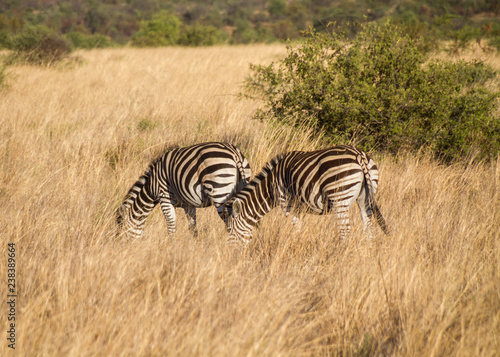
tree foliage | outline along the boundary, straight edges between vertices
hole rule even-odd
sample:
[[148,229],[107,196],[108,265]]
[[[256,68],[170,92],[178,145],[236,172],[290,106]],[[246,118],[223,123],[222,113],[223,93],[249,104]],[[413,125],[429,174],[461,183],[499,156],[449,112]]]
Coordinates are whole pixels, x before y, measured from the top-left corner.
[[71,46],[69,42],[53,31],[42,25],[33,26],[32,24],[24,27],[23,31],[18,34],[10,36],[7,41],[7,47],[14,52],[10,60],[25,61],[34,64],[50,64],[58,61],[68,56],[71,51]]
[[133,45],[141,47],[153,47],[173,45],[176,45],[179,37],[181,22],[175,15],[167,11],[162,11],[152,16],[151,20],[142,22],[139,31],[135,33],[132,39]]
[[287,58],[267,66],[252,65],[252,74],[247,81],[248,91],[262,96],[267,109],[259,111],[257,116],[262,119],[272,118],[285,124],[302,125],[305,121],[336,143],[354,143],[366,149],[376,148],[394,153],[403,148],[413,150],[430,149],[439,157],[448,162],[469,155],[476,155],[482,159],[500,151],[500,123],[497,110],[499,97],[497,76],[492,69],[480,62],[448,62],[432,60],[418,49],[418,42],[403,34],[399,28],[389,22],[364,25],[359,33],[351,40],[338,30],[327,33],[319,33],[311,29],[305,42],[297,47],[289,46]]
[[222,43],[227,40],[227,34],[219,30],[215,27],[210,25],[202,25],[196,24],[194,25],[187,25],[181,28],[181,30],[178,41],[178,44],[185,46],[210,46]]
[[[326,23],[334,21],[347,29],[354,22],[362,22],[365,17],[370,21],[378,21],[383,18],[389,18],[400,25],[413,38],[423,37],[422,49],[433,49],[442,39],[453,41],[452,51],[461,51],[463,47],[480,39],[491,42],[494,48],[500,41],[500,33],[494,29],[499,27],[500,2],[489,0],[459,1],[455,0],[334,0],[330,1],[318,0],[238,0],[226,1],[186,0],[179,1],[169,0],[69,0],[51,1],[29,0],[2,1],[0,5],[0,47],[4,32],[17,33],[26,25],[44,25],[61,35],[78,32],[84,35],[105,35],[117,44],[125,44],[133,40],[134,34],[142,27],[135,41],[140,39],[146,22],[153,25],[152,18],[161,11],[167,11],[181,20],[181,28],[186,28],[186,37],[193,36],[195,44],[199,38],[199,25],[206,31],[210,25],[226,35],[228,43],[265,42],[300,38],[300,32],[312,25],[321,32]],[[93,43],[77,39],[73,46],[86,45]],[[152,29],[145,38],[149,38],[156,30]]]
[[111,40],[108,36],[100,34],[87,34],[75,31],[72,31],[62,36],[66,39],[69,40],[74,47],[79,48],[87,49],[96,48],[102,48],[111,47],[113,44]]

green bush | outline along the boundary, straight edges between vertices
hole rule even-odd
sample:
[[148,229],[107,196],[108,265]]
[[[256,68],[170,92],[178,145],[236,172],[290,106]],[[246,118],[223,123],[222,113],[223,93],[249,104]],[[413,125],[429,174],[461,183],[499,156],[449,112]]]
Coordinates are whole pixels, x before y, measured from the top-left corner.
[[154,47],[176,45],[179,37],[181,21],[174,15],[167,11],[162,11],[152,16],[152,20],[141,22],[140,29],[132,36],[132,43],[134,46],[145,47]]
[[66,39],[71,42],[74,48],[81,48],[86,49],[111,47],[113,44],[111,40],[108,36],[100,34],[94,34],[90,35],[75,31],[72,31],[62,36]]
[[178,44],[185,46],[211,46],[222,43],[227,41],[228,36],[224,33],[213,26],[197,25],[193,25],[191,26],[186,26],[183,28],[179,37]]
[[8,32],[9,31],[0,29],[0,49],[4,49],[3,48],[8,46]]
[[265,26],[259,26],[254,29],[254,28],[251,22],[246,20],[239,19],[235,21],[235,28],[230,41],[231,44],[244,44],[257,43],[261,42],[268,43],[276,40],[269,28]]
[[69,42],[50,29],[42,25],[28,25],[23,28],[22,32],[18,34],[10,35],[8,39],[8,48],[15,52],[11,60],[25,61],[34,64],[49,64],[58,61],[67,57],[71,51],[71,46]]
[[276,17],[282,16],[286,8],[287,4],[285,0],[270,0],[268,6],[268,10],[271,16]]
[[261,95],[267,107],[256,114],[260,119],[273,118],[279,122],[298,126],[306,122],[335,143],[350,143],[358,145],[366,150],[376,148],[396,154],[400,149],[419,150],[423,148],[432,150],[439,157],[448,162],[470,154],[484,159],[500,151],[500,122],[497,109],[499,95],[497,78],[493,70],[480,62],[445,62],[431,59],[425,54],[418,51],[416,41],[402,34],[399,28],[388,23],[364,25],[355,37],[349,41],[341,32],[317,33],[311,29],[305,42],[297,48],[289,47],[287,58],[267,66],[252,65],[252,74],[247,80],[247,93]]

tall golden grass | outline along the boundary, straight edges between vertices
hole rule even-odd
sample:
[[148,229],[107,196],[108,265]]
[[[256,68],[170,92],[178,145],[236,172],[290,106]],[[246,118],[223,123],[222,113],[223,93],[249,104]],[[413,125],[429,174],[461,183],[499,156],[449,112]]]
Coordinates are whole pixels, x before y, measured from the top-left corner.
[[[2,302],[0,355],[39,356],[193,356],[386,355],[413,356],[424,355],[499,356],[500,348],[500,162],[443,167],[429,158],[403,154],[397,157],[375,155],[382,174],[377,198],[392,233],[384,237],[379,228],[373,241],[365,241],[356,207],[353,211],[353,233],[349,242],[338,242],[334,217],[305,216],[299,233],[278,209],[265,217],[252,243],[243,251],[225,245],[225,230],[213,207],[198,211],[200,233],[196,239],[187,232],[187,219],[179,211],[178,232],[173,238],[166,235],[166,225],[159,209],[148,220],[143,240],[115,240],[114,211],[130,187],[164,146],[218,140],[239,144],[256,173],[265,162],[282,150],[312,149],[318,145],[307,133],[294,133],[251,119],[259,103],[237,98],[250,63],[267,63],[286,54],[283,45],[242,47],[138,49],[112,49],[81,52],[82,63],[71,68],[12,67],[9,87],[0,94],[0,219]],[[7,347],[7,243],[15,242],[17,267],[16,351]]]

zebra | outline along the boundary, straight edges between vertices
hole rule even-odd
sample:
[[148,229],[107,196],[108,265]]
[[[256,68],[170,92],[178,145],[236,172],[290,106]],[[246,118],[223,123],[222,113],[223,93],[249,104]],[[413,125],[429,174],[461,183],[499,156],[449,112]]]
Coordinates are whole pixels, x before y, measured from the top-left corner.
[[168,234],[174,234],[176,230],[176,218],[175,207],[182,207],[188,217],[190,231],[196,236],[197,232],[196,221],[196,209],[214,205],[218,208],[237,191],[242,189],[249,181],[251,174],[251,169],[247,160],[236,146],[229,144],[217,142],[208,142],[186,147],[167,150],[163,155],[152,161],[146,171],[131,188],[116,212],[116,220],[119,228],[118,234],[123,231],[131,238],[141,238],[145,221],[155,206],[159,203],[167,223]]
[[[387,226],[374,197],[378,184],[379,173],[375,162],[364,152],[354,147],[342,145],[327,149],[309,152],[295,151],[276,157],[266,164],[258,175],[244,188],[218,208],[219,215],[225,222],[230,242],[250,242],[253,230],[258,224],[261,218],[279,204],[287,217],[293,205],[300,205],[307,212],[321,215],[334,211],[339,220],[340,238],[344,238],[350,233],[349,210],[355,199],[360,209],[365,231],[368,231],[368,238],[371,238],[371,218],[374,214],[384,233],[388,233]],[[293,222],[297,220],[294,216]]]

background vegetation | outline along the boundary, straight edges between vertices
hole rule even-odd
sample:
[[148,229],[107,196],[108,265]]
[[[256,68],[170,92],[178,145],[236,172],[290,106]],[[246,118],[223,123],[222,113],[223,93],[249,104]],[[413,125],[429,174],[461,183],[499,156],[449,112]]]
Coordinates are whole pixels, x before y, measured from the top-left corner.
[[494,69],[479,61],[467,62],[462,60],[453,62],[434,59],[418,48],[419,41],[403,34],[400,28],[387,21],[386,23],[362,25],[354,38],[348,39],[337,27],[328,33],[308,32],[308,39],[300,46],[289,46],[287,57],[268,66],[252,65],[253,73],[247,80],[248,92],[257,94],[266,104],[266,108],[257,113],[258,118],[271,120],[300,127],[306,125],[316,129],[317,135],[324,135],[327,140],[334,143],[354,144],[368,150],[373,148],[395,154],[402,150],[421,151],[428,150],[444,161],[449,162],[474,157],[478,159],[495,159],[500,150],[500,122],[498,114],[500,83]]
[[54,62],[57,62],[66,57],[71,51],[71,46],[68,40],[64,39],[52,30],[42,25],[26,25],[20,33],[9,36],[9,48],[14,51],[7,59],[7,63],[18,61],[24,61],[28,63],[42,65],[46,64],[49,65]]
[[[115,44],[125,44],[136,38],[135,34],[147,28],[151,31],[157,22],[159,13],[166,12],[176,18],[181,36],[177,38],[181,45],[209,45],[213,43],[226,42],[235,44],[294,39],[300,38],[300,32],[312,26],[321,31],[330,22],[336,22],[340,26],[353,30],[350,24],[365,21],[378,21],[387,17],[398,24],[412,37],[423,37],[425,49],[433,49],[442,40],[450,41],[449,50],[454,52],[464,49],[471,41],[480,43],[483,48],[500,46],[500,4],[494,0],[418,0],[333,0],[244,0],[218,0],[214,1],[194,0],[175,1],[171,0],[107,0],[103,1],[89,0],[4,0],[0,5],[0,45],[8,46],[7,36],[20,32],[26,25],[43,25],[71,40],[74,46],[84,48]],[[190,35],[194,30],[197,34],[192,42]],[[200,36],[212,39],[200,41]],[[172,38],[165,44],[172,44]],[[138,45],[148,45],[146,41]]]
[[[167,238],[164,219],[158,208],[146,224],[144,239],[134,241],[114,240],[114,210],[153,157],[169,144],[187,145],[202,141],[223,140],[239,145],[256,171],[278,151],[298,149],[310,150],[322,146],[309,129],[298,131],[251,119],[262,103],[238,98],[243,80],[250,74],[249,63],[268,65],[288,54],[282,44],[203,48],[109,49],[76,52],[84,60],[75,68],[16,65],[7,69],[16,79],[0,95],[0,243],[4,250],[13,241],[17,249],[17,348],[14,355],[4,338],[0,344],[1,356],[114,355],[190,356],[363,355],[419,356],[426,355],[500,355],[500,161],[444,166],[428,156],[373,154],[382,174],[377,197],[392,232],[388,237],[379,232],[371,242],[365,242],[357,210],[353,210],[353,234],[349,242],[338,242],[334,217],[303,216],[302,232],[297,232],[278,209],[265,216],[252,244],[241,252],[226,246],[224,226],[213,207],[198,211],[200,233],[196,239],[189,235],[184,214],[180,210],[178,235]],[[475,52],[498,70],[499,56]],[[6,277],[6,254],[0,254],[0,275]],[[8,331],[5,311],[0,316],[0,330]]]

